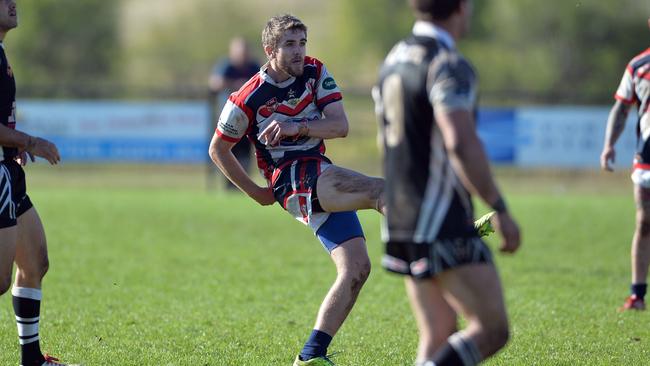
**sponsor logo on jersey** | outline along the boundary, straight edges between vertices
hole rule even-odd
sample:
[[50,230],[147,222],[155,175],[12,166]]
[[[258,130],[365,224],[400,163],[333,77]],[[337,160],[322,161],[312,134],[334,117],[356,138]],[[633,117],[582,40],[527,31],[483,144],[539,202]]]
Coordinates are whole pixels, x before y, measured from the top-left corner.
[[331,77],[327,77],[322,83],[323,88],[326,90],[332,90],[336,88],[337,86],[335,80]]
[[300,102],[300,98],[296,98],[295,93],[295,92],[293,89],[289,89],[288,93],[287,94],[287,99],[286,103],[293,107],[295,107]]
[[269,100],[261,107],[260,108],[260,114],[267,116],[273,114],[276,110],[279,104],[276,98],[274,96],[273,98]]

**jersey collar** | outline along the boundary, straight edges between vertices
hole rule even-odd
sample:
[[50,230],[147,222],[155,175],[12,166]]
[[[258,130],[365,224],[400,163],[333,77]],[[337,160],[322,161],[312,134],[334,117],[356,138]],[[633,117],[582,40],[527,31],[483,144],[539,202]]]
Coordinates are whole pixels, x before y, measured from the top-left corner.
[[279,88],[284,88],[292,84],[296,79],[296,78],[292,76],[288,79],[279,83],[273,80],[273,78],[268,75],[266,71],[269,67],[269,63],[268,62],[262,66],[260,70],[260,75],[262,79],[266,82],[271,84]]
[[455,49],[455,43],[451,35],[447,31],[442,28],[437,26],[430,22],[420,20],[416,21],[413,27],[413,34],[417,36],[424,36],[428,37],[433,38],[442,43],[449,49]]

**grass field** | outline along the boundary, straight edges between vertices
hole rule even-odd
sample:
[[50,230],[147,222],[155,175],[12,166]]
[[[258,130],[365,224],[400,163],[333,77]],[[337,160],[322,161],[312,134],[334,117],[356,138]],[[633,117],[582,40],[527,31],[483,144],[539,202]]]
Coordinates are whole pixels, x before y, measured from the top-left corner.
[[[36,166],[28,169],[29,191],[44,221],[49,240],[51,267],[45,281],[41,332],[43,350],[69,360],[91,365],[289,365],[311,329],[319,305],[336,273],[329,259],[310,231],[275,206],[263,208],[243,196],[205,192],[201,169],[189,167],[66,167],[51,169]],[[648,364],[650,357],[650,334],[648,313],[616,313],[627,293],[629,278],[629,243],[633,227],[633,206],[628,179],[622,174],[610,176],[588,173],[527,172],[502,169],[498,171],[514,214],[520,220],[525,241],[521,251],[512,258],[495,254],[505,287],[513,334],[511,344],[487,365],[613,365]],[[412,365],[417,336],[400,277],[385,273],[379,266],[382,249],[379,241],[378,216],[370,212],[361,214],[374,269],[353,311],[330,348],[338,365]],[[0,296],[0,365],[18,365],[18,348],[10,296]]]

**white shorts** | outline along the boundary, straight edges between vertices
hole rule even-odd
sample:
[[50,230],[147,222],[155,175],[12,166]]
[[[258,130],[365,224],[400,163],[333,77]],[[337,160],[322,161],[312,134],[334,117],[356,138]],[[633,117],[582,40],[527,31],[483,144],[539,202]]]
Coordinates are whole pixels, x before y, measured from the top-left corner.
[[650,164],[646,164],[634,163],[631,178],[635,185],[645,188],[650,188]]

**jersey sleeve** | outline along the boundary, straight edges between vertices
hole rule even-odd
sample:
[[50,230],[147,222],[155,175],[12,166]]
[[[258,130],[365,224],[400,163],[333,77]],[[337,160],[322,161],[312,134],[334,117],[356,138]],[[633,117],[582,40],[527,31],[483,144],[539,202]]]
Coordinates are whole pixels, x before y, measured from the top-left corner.
[[220,137],[227,141],[235,143],[245,136],[250,124],[251,117],[247,111],[249,108],[239,101],[235,92],[229,98],[222,111],[218,121],[216,132]]
[[330,103],[342,100],[342,95],[338,86],[335,80],[332,76],[326,69],[325,65],[321,65],[320,71],[316,85],[316,104],[319,110],[321,111]]
[[633,71],[632,67],[628,65],[625,71],[618,88],[615,94],[615,98],[625,104],[634,104],[637,100],[634,89]]
[[429,79],[427,85],[429,95],[429,99],[434,109],[447,111],[460,110],[466,110],[471,112],[474,110],[476,101],[476,75],[471,65],[464,59],[451,54],[449,57],[445,57],[431,65],[429,72]]

